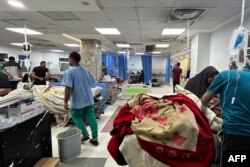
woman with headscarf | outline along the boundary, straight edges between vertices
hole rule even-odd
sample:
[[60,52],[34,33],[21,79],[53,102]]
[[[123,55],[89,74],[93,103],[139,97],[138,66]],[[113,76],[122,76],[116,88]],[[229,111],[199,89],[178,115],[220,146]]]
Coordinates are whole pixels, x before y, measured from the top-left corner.
[[[209,66],[204,69],[198,74],[192,78],[188,80],[188,81],[184,88],[188,90],[194,94],[199,98],[201,98],[203,95],[205,93],[212,82],[213,80],[219,72],[218,73],[217,69],[212,66]],[[209,105],[209,107],[219,118],[221,115],[221,110],[219,106],[220,102],[221,101],[217,98],[213,98]]]
[[204,69],[198,74],[192,78],[190,79],[189,79],[184,88],[188,90],[194,94],[198,97],[201,98],[203,94],[207,91],[207,89],[211,83],[212,81],[219,72],[218,73],[217,69],[212,66],[209,66]]

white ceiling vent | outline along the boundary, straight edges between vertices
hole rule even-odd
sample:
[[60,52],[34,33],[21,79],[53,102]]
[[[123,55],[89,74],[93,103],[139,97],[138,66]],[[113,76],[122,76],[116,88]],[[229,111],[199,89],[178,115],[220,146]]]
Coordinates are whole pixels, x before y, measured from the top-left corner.
[[207,9],[176,9],[173,12],[172,16],[171,14],[171,20],[186,20],[190,19],[191,20],[195,20],[199,18],[206,10]]

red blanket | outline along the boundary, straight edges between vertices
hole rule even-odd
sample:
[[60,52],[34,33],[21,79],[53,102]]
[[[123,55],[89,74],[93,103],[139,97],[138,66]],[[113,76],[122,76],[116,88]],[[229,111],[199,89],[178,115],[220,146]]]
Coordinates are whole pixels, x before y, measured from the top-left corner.
[[[142,140],[141,138],[137,138],[141,148],[148,152],[151,156],[164,163],[170,166],[175,167],[210,167],[214,157],[214,143],[213,136],[206,118],[199,110],[196,104],[190,99],[183,95],[179,94],[175,96],[169,96],[163,97],[163,99],[172,101],[181,104],[185,104],[193,113],[195,117],[199,131],[197,143],[195,151],[183,150],[146,140]],[[130,110],[126,104],[120,111],[113,124],[114,128],[111,132],[112,137],[108,145],[108,149],[110,153],[119,165],[126,165],[126,162],[123,157],[119,150],[119,147],[122,142],[125,135],[128,135],[133,133],[130,127],[132,121],[135,117]],[[183,141],[181,136],[175,135],[174,139],[177,143]],[[151,113],[153,111],[148,111]]]

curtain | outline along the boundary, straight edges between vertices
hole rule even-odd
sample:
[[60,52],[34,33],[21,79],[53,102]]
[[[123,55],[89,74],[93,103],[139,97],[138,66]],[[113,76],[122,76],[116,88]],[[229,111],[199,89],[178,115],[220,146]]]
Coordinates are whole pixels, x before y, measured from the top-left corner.
[[119,55],[118,58],[118,63],[119,71],[119,75],[123,80],[127,80],[127,76],[128,78],[127,73],[127,60],[126,56],[122,55]]
[[106,52],[102,52],[101,57],[101,62],[105,64],[106,67],[107,65],[107,57],[108,53]]
[[171,63],[170,54],[167,54],[166,57],[166,80],[165,80],[167,84],[170,84],[171,74]]
[[144,75],[144,82],[145,84],[149,84],[150,81],[151,83],[152,75],[152,55],[142,55],[141,57],[143,69]]

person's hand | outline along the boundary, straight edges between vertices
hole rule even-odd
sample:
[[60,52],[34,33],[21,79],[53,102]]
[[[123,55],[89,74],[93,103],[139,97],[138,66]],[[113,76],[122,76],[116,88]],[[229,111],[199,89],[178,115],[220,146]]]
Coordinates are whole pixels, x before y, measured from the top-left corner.
[[41,81],[43,81],[45,79],[42,77],[37,78]]
[[68,102],[64,102],[64,107],[67,111],[68,109],[69,111]]

